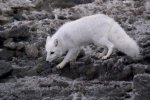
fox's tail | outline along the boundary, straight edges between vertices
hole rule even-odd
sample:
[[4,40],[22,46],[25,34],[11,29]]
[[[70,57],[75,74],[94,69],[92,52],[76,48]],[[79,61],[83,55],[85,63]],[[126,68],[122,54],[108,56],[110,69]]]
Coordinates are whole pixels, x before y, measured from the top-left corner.
[[117,25],[114,25],[111,29],[110,35],[111,34],[109,38],[110,40],[114,45],[117,49],[121,51],[134,59],[138,59],[140,56],[139,46],[137,44],[133,39],[129,37],[126,33],[121,27],[118,23],[114,23]]

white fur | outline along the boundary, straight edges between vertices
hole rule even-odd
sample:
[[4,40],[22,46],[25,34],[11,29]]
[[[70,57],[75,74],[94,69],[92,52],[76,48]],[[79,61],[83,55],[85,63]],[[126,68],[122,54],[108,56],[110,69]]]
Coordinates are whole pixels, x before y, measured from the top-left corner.
[[[74,21],[67,23],[60,27],[60,29],[50,38],[51,37],[47,37],[46,48],[47,54],[47,58],[46,60],[51,62],[52,61],[58,57],[59,57],[67,51],[68,51],[67,55],[66,56],[62,62],[56,67],[59,68],[63,68],[66,64],[67,63],[73,60],[75,60],[80,50],[80,47],[84,45],[86,45],[90,43],[93,43],[98,46],[102,46],[104,49],[104,51],[102,53],[98,54],[97,53],[98,57],[102,57],[102,59],[107,59],[111,54],[113,50],[113,48],[117,48],[119,50],[123,52],[129,56],[134,58],[139,56],[139,48],[135,41],[126,34],[126,33],[121,27],[118,23],[111,18],[105,15],[101,14],[96,14],[98,15],[95,15],[84,17]],[[57,39],[58,44],[59,45],[55,46],[55,42]],[[51,51],[55,52],[54,54],[50,54]]]

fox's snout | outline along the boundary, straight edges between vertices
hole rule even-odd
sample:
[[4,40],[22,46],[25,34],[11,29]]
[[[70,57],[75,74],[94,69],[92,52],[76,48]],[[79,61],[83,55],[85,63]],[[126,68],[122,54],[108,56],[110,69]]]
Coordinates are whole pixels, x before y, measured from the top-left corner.
[[48,56],[46,58],[47,63],[48,62],[50,62],[50,60]]
[[49,61],[47,57],[46,56],[46,61]]
[[52,62],[55,58],[54,57],[46,56],[46,61],[48,62]]

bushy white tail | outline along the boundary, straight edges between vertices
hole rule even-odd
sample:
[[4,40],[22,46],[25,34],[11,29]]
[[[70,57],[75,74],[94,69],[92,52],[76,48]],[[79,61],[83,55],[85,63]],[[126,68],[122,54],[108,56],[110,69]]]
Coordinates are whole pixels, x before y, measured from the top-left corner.
[[111,33],[109,40],[110,38],[110,41],[114,44],[115,48],[116,48],[126,54],[134,59],[135,59],[139,58],[140,50],[139,52],[139,47],[135,41],[127,35],[125,31],[122,29],[118,23],[116,23],[116,25],[112,27],[111,31],[110,35]]

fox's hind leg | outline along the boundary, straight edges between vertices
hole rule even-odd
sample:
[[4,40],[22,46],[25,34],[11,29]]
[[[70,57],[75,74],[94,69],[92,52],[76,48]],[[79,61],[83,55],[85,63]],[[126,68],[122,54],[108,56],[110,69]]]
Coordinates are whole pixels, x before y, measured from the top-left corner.
[[98,46],[106,46],[108,50],[108,51],[105,56],[104,54],[102,57],[102,59],[107,59],[112,53],[114,46],[108,39],[100,39],[99,41],[95,41],[95,44]]
[[102,53],[97,53],[96,56],[98,58],[100,58],[104,56],[108,51],[108,50],[106,46],[104,46],[103,49]]

